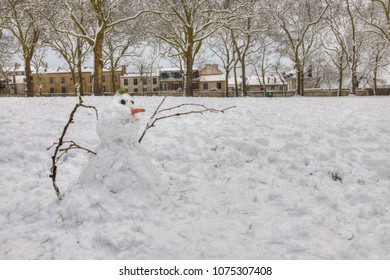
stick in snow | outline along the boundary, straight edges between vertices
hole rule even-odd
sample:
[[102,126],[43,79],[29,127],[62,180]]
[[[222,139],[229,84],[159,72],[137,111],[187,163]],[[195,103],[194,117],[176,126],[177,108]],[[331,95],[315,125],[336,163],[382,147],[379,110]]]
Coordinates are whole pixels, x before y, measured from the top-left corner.
[[[96,118],[98,118],[98,114],[97,109],[93,106],[88,106],[84,105],[81,97],[79,94],[78,98],[79,102],[75,106],[70,114],[68,121],[64,127],[61,135],[58,141],[48,148],[46,149],[49,150],[55,146],[54,155],[51,157],[52,161],[52,166],[50,170],[51,174],[49,176],[52,180],[53,187],[57,196],[58,200],[62,200],[63,197],[60,191],[56,182],[57,174],[57,164],[60,158],[64,155],[69,151],[75,149],[80,149],[88,152],[89,153],[96,154],[96,153],[77,144],[73,141],[64,141],[64,138],[70,125],[70,124],[74,122],[74,116],[78,109],[81,107],[89,109],[94,109],[96,114]],[[65,144],[69,144],[69,146],[64,148],[63,145]]]
[[[223,109],[219,109],[209,108],[204,105],[195,103],[186,103],[175,106],[169,108],[161,109],[160,111],[160,108],[166,99],[167,97],[166,95],[162,100],[149,120],[142,134],[139,139],[140,144],[145,135],[148,130],[153,127],[157,121],[169,118],[174,117],[182,116],[192,114],[202,114],[206,112],[215,113],[224,113],[225,111],[236,107],[237,106],[231,106]],[[163,112],[171,111],[177,109],[183,107],[196,107],[201,109],[175,113],[168,115],[166,115],[158,117],[158,113],[159,114]]]

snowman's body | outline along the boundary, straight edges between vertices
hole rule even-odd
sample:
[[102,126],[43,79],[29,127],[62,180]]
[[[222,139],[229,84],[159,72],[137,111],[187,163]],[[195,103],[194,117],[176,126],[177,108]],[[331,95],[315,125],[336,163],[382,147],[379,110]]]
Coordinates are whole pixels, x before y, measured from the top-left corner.
[[97,125],[97,132],[100,139],[100,143],[96,150],[97,155],[92,155],[79,177],[79,184],[80,189],[77,192],[88,196],[92,206],[97,205],[109,213],[128,211],[141,210],[152,205],[158,204],[162,191],[160,178],[155,168],[138,142],[138,134],[140,125],[137,117],[132,112],[131,98],[127,95],[113,97],[112,103],[108,105],[101,115]]

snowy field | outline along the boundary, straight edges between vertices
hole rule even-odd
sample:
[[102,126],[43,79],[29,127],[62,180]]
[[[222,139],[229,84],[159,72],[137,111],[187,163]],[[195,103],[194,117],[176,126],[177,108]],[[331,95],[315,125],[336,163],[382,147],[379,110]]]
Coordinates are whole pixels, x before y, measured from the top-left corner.
[[[49,178],[52,150],[46,150],[59,136],[77,98],[0,98],[0,259],[390,259],[390,97],[302,98],[245,98],[227,99],[170,97],[165,101],[164,107],[190,102],[200,103],[217,109],[233,106],[238,106],[223,113],[184,116],[162,120],[149,130],[141,144],[146,157],[150,158],[164,192],[157,204],[142,205],[150,190],[141,188],[137,192],[109,198],[84,194],[77,188],[80,171],[87,163],[90,156],[81,151],[72,151],[60,161],[58,183],[66,198],[59,204]],[[94,150],[100,141],[96,133],[96,119],[92,110],[79,109],[68,138]],[[160,102],[162,97],[136,97],[136,102],[147,110],[140,116],[142,129]],[[87,97],[84,104],[94,105],[101,111],[112,97]],[[95,184],[96,194],[100,185]]]

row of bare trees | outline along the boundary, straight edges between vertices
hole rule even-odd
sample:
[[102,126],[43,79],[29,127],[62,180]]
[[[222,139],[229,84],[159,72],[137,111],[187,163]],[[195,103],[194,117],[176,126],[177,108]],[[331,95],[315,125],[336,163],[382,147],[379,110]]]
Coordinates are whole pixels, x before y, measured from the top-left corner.
[[[378,76],[390,63],[390,0],[282,0],[278,1],[264,0],[152,0],[148,1],[136,0],[1,0],[0,5],[0,65],[3,69],[12,52],[18,52],[25,65],[27,96],[34,96],[30,66],[38,66],[45,58],[43,50],[49,48],[59,54],[67,62],[75,83],[81,79],[82,68],[87,58],[92,57],[94,69],[93,91],[97,95],[102,95],[102,73],[104,65],[113,70],[125,63],[127,57],[132,57],[132,62],[142,72],[151,72],[159,55],[176,61],[184,73],[184,88],[187,96],[193,96],[192,79],[194,66],[201,61],[203,56],[212,54],[224,68],[226,75],[226,87],[228,91],[228,78],[232,73],[236,84],[234,95],[239,96],[239,76],[246,77],[248,72],[256,73],[260,84],[266,85],[266,73],[273,73],[284,82],[289,68],[294,69],[296,81],[296,94],[303,95],[308,75],[318,85],[333,87],[336,80],[339,94],[348,80],[351,94],[364,82],[369,83],[376,92]],[[141,52],[145,49],[152,49],[147,59]],[[247,88],[243,78],[242,94],[247,96]],[[149,61],[140,61],[141,56]]]

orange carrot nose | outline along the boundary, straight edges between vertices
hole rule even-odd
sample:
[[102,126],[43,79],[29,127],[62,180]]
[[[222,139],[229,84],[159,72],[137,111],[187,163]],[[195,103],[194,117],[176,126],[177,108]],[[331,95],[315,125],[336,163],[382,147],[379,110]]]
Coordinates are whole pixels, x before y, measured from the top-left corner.
[[131,108],[131,112],[134,116],[135,115],[139,113],[145,112],[145,109],[143,108]]

